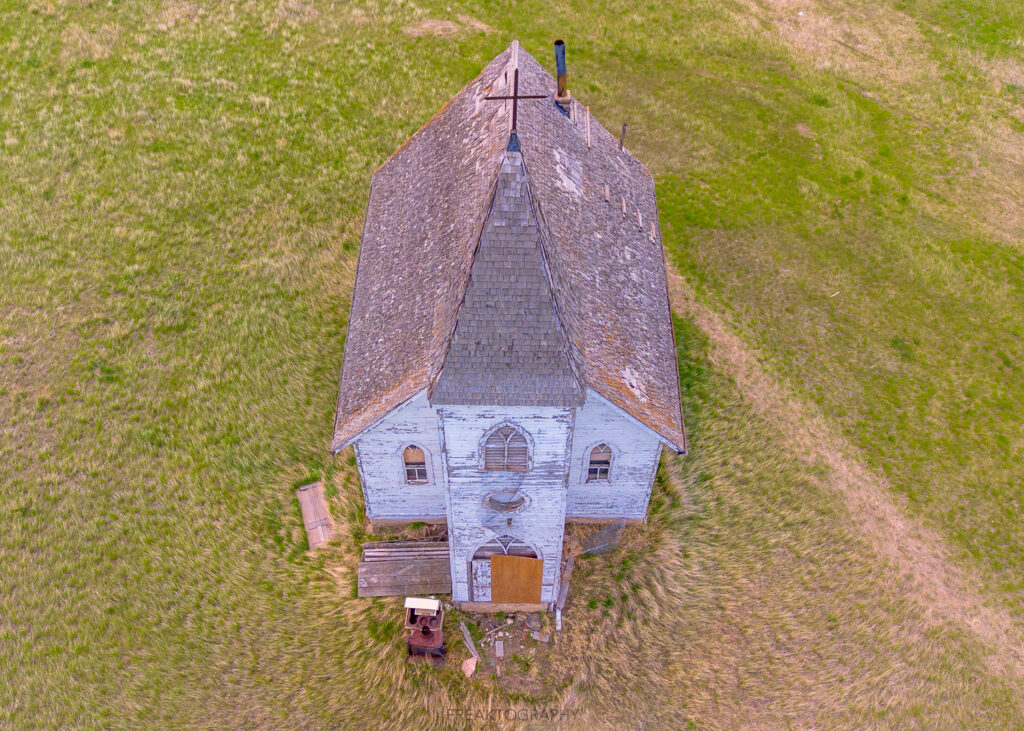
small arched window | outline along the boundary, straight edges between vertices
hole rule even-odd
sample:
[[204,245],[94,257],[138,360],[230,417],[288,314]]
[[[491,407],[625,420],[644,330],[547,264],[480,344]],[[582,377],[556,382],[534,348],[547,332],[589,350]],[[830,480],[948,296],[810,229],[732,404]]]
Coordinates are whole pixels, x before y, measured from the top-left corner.
[[605,444],[600,444],[592,449],[590,456],[587,477],[587,482],[596,481],[605,481],[609,480],[610,468],[612,452],[611,448]]
[[490,434],[485,441],[484,450],[484,469],[489,470],[526,471],[528,466],[529,451],[527,441],[524,435],[512,426],[503,426]]
[[425,454],[423,449],[414,445],[410,445],[404,449],[403,456],[406,482],[412,484],[420,484],[428,482],[428,477]]

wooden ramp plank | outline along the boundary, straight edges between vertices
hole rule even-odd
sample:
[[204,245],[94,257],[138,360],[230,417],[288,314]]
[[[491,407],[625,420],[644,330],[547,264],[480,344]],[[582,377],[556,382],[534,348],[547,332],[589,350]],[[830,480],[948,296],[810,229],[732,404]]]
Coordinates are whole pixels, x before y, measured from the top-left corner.
[[299,502],[303,520],[307,533],[309,548],[315,549],[331,540],[333,536],[333,528],[327,505],[322,482],[318,481],[298,488],[296,492]]

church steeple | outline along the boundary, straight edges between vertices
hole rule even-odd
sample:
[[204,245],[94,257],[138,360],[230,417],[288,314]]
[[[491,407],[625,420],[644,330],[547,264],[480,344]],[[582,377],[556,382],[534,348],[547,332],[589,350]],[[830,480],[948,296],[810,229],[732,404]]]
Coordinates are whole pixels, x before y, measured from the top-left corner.
[[556,310],[536,216],[532,204],[529,181],[517,135],[513,129],[501,163],[491,204],[472,263],[468,285],[458,315],[450,347],[431,395],[432,404],[569,406],[582,405],[585,393],[570,364],[568,344]]

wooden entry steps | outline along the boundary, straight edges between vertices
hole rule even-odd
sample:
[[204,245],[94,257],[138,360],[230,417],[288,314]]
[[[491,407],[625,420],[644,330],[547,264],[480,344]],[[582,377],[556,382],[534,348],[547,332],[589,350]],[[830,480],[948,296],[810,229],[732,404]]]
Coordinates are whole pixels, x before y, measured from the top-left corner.
[[362,557],[357,569],[357,589],[359,597],[388,596],[401,596],[451,593],[451,580],[448,543],[435,541],[387,541],[363,544]]

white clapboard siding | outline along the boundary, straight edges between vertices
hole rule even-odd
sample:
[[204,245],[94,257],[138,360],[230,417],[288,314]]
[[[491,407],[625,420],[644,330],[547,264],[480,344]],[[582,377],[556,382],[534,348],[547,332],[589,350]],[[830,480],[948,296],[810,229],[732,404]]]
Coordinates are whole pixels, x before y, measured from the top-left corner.
[[[588,390],[587,400],[584,406],[576,412],[569,473],[566,518],[614,518],[643,519],[646,515],[654,473],[661,453],[660,441],[652,432],[640,425],[627,414],[592,390]],[[612,447],[612,454],[609,480],[586,482],[591,448],[602,443]]]
[[[389,414],[380,422],[362,434],[356,442],[355,447],[368,517],[372,520],[438,520],[445,518],[444,482],[436,413],[427,400],[424,392]],[[428,484],[406,484],[402,451],[410,444],[424,449],[429,479]]]
[[[499,535],[511,535],[531,546],[543,561],[542,602],[556,600],[565,519],[645,519],[661,445],[657,435],[591,389],[582,408],[445,406],[432,407],[421,393],[360,436],[355,445],[368,515],[372,520],[448,520],[452,590],[455,601],[470,601],[470,563],[477,548]],[[514,454],[513,470],[485,470],[484,443],[486,435],[506,423],[517,427],[525,434],[529,452]],[[429,484],[406,484],[402,453],[409,444],[423,449],[430,479]],[[529,500],[521,512],[499,513],[485,505],[485,498],[494,491],[516,489]],[[586,482],[590,450],[602,442],[612,448],[609,480]]]
[[[476,548],[498,535],[509,534],[532,546],[544,562],[541,601],[554,601],[556,596],[565,517],[565,482],[573,409],[544,407],[492,407],[440,406],[439,411],[448,479],[449,542],[451,546],[453,598],[457,601],[469,601],[469,563]],[[489,430],[505,422],[512,423],[526,433],[530,450],[529,469],[522,471],[492,471],[483,469],[482,442]],[[511,488],[518,489],[529,498],[529,505],[521,513],[496,514],[485,506],[484,499],[491,492]]]

